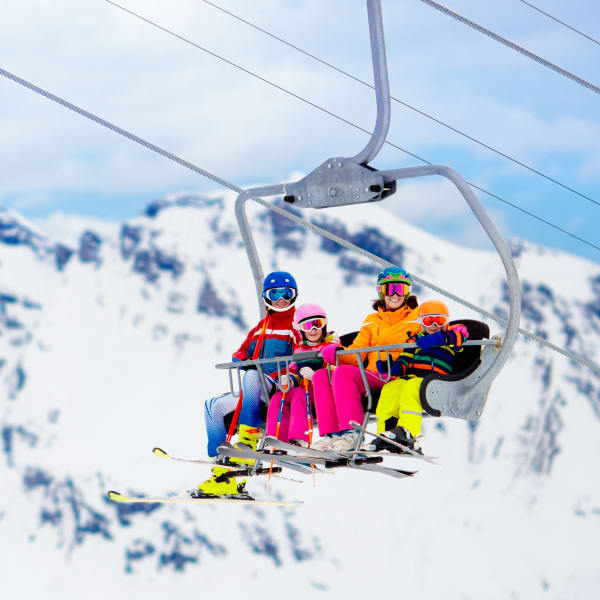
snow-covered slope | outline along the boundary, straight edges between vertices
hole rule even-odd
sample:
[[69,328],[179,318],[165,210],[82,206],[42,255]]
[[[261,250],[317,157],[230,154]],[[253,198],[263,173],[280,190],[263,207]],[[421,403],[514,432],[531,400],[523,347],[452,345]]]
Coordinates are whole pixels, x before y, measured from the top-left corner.
[[[600,533],[600,378],[531,342],[519,341],[510,362],[494,384],[483,419],[475,426],[449,419],[426,421],[426,452],[440,456],[442,467],[417,463],[418,476],[401,482],[370,473],[340,472],[301,484],[272,479],[270,493],[306,500],[304,506],[294,510],[230,506],[120,506],[105,500],[106,489],[162,494],[185,490],[206,477],[208,468],[162,461],[150,454],[154,445],[189,457],[204,455],[203,400],[228,389],[227,376],[212,365],[227,360],[258,316],[254,286],[235,221],[231,196],[206,198],[179,195],[153,203],[142,216],[122,224],[58,217],[34,226],[13,213],[0,210],[0,422],[2,437],[0,528],[2,586],[18,597],[142,596],[154,599],[177,593],[238,597],[239,593],[365,597],[383,589],[393,593],[452,598],[591,598],[600,590],[600,572],[595,545]],[[506,312],[507,296],[500,262],[493,253],[454,246],[402,222],[376,205],[334,211],[306,213],[315,222],[498,315]],[[340,333],[358,329],[374,297],[375,265],[271,212],[251,206],[249,210],[264,268],[292,271],[300,285],[300,302],[319,302],[327,308],[331,325]],[[525,294],[522,326],[578,353],[599,360],[600,326],[600,269],[594,264],[544,248],[515,243],[514,250]],[[265,496],[265,481],[251,480],[250,490]],[[449,302],[457,317],[479,317]],[[425,288],[416,288],[421,300],[433,295]]]

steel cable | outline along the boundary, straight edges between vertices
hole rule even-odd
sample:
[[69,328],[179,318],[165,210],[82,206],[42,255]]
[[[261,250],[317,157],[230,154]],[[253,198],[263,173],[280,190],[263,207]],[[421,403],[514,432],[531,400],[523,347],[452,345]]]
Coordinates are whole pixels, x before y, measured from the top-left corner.
[[[125,130],[5,70],[0,68],[1,75],[22,86],[128,139],[139,144],[152,151],[239,194],[245,190],[209,172]],[[276,205],[261,198],[251,198],[257,203],[269,209],[317,234],[337,243],[353,252],[358,254],[383,266],[394,266],[390,262],[296,215]],[[476,312],[505,327],[508,324],[506,320],[451,293],[415,275],[411,276],[418,283]],[[534,334],[523,329],[519,328],[519,333],[525,338],[538,343],[600,374],[600,366],[592,361],[563,349]]]
[[[271,86],[347,124],[369,135],[373,133],[359,125],[340,116],[269,80],[215,53],[176,33],[171,31],[156,23],[110,0],[104,0],[110,4],[171,35],[246,73]],[[594,244],[577,235],[562,228],[538,216],[471,182],[467,181],[470,186],[489,196],[498,200],[532,218],[582,243],[600,251],[600,246]],[[397,145],[387,139],[385,143],[426,164],[432,165],[433,163]],[[595,203],[596,201],[589,199]]]
[[524,4],[535,10],[576,33],[587,39],[600,46],[600,42],[594,38],[573,27],[561,20],[560,20],[549,13],[530,3],[524,0],[519,0]]
[[498,42],[565,77],[597,94],[600,94],[600,88],[584,79],[562,68],[518,45],[504,37],[489,30],[459,14],[446,7],[431,0],[420,0],[421,2],[470,27]]
[[[503,152],[443,121],[400,99],[390,95],[390,99],[434,122],[496,154],[563,188],[600,207],[600,202],[521,161]],[[363,80],[307,51],[239,16],[208,0],[201,0],[206,4],[222,12],[301,53],[347,77],[371,89],[375,89],[374,85]],[[117,7],[121,7],[111,0],[104,0]]]

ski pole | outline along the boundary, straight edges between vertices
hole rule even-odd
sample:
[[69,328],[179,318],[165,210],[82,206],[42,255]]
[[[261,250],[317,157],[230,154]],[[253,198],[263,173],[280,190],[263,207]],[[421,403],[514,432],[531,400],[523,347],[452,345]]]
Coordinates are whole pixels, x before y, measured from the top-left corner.
[[[306,406],[308,425],[309,447],[312,445],[313,430],[312,413],[310,407],[309,384],[309,380],[305,378],[303,382],[305,390]],[[314,467],[314,463],[312,463],[311,467],[313,478],[313,486],[316,487],[316,483]]]
[[313,445],[312,444],[313,430],[313,422],[310,404],[309,387],[310,381],[304,378],[303,383],[305,388],[306,406],[307,416],[308,422],[308,426],[309,446]]
[[[282,386],[282,393],[277,422],[275,437],[279,440],[279,434],[282,418],[283,408],[284,406],[286,393],[288,389],[288,384],[284,385],[286,386]],[[271,474],[274,463],[272,459],[269,470],[268,482],[270,482]]]
[[[243,389],[242,387],[240,394],[232,420],[227,434],[226,441],[229,443],[236,429],[243,404]],[[268,314],[264,320],[256,346],[252,356],[252,360],[259,358],[266,332],[268,321]]]

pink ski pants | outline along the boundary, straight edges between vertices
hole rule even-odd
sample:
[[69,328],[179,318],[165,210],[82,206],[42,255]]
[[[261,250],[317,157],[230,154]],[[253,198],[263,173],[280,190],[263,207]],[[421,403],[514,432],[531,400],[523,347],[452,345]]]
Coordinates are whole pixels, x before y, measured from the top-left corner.
[[[309,437],[307,433],[309,427],[307,414],[306,393],[304,387],[293,387],[285,396],[283,409],[278,438],[283,441],[296,440],[302,440],[309,441]],[[281,404],[282,392],[277,392],[271,399],[267,410],[266,429],[266,434],[272,436],[276,435],[278,417]],[[312,386],[309,386],[309,398],[312,405]]]
[[[361,398],[366,392],[359,367],[351,365],[339,365],[332,371],[332,381],[330,385],[327,369],[321,369],[315,372],[312,382],[314,387],[314,400],[320,435],[351,429],[349,422],[353,420],[362,423],[364,413]],[[379,374],[372,371],[366,370],[366,376],[371,390],[381,389],[385,382],[381,381]]]

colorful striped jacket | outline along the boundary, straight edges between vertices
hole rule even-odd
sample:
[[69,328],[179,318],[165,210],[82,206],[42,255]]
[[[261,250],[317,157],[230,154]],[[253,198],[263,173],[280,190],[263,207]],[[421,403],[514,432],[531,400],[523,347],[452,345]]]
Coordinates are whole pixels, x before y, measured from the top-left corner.
[[462,351],[462,345],[468,336],[463,333],[467,329],[463,326],[454,325],[445,330],[431,334],[419,333],[409,338],[409,342],[416,342],[419,346],[422,344],[427,347],[418,347],[409,355],[404,355],[399,359],[406,363],[406,374],[412,374],[420,376],[424,376],[431,373],[446,374],[452,373],[456,354]]
[[[431,373],[450,374],[453,370],[456,354],[462,351],[463,342],[469,337],[465,325],[456,324],[445,331],[440,331],[433,334],[418,333],[409,336],[409,342],[417,343],[419,347],[415,349],[404,349],[397,359],[391,363],[391,375],[395,377],[418,376],[423,377]],[[379,360],[376,367],[380,373],[388,373],[388,360]]]

